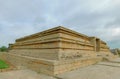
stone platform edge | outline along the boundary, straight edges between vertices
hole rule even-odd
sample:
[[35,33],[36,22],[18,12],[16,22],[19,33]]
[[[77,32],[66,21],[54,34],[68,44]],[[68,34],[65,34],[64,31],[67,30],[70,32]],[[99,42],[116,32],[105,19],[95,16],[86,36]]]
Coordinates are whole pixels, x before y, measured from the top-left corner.
[[67,71],[75,70],[81,67],[85,67],[90,65],[95,64],[100,61],[102,61],[102,58],[101,57],[87,58],[69,59],[71,60],[59,60],[61,61],[57,60],[49,60],[37,58],[24,56],[21,56],[13,54],[7,54],[9,53],[5,54],[4,59],[9,61],[10,62],[12,63],[10,64],[14,64],[18,69],[22,69],[22,68],[26,69],[30,69],[35,71],[39,73],[42,73],[54,76],[58,74],[60,74],[64,72],[69,72]]

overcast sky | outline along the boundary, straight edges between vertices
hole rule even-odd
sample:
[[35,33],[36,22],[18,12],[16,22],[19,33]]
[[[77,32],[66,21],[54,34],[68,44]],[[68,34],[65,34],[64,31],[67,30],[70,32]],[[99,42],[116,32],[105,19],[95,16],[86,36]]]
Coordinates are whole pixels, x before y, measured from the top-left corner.
[[85,34],[89,36],[96,36],[107,42],[108,44],[111,48],[115,48],[120,47],[120,0],[0,0],[0,46],[6,46],[10,43],[14,43],[15,39],[28,35],[35,33],[58,26],[64,26],[71,29],[81,33]]

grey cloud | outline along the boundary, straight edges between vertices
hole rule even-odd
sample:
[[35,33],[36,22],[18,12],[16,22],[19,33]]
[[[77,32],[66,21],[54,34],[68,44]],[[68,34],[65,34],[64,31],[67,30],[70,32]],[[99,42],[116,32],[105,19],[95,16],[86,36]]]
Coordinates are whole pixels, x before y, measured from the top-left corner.
[[26,21],[24,22],[28,21],[32,22],[30,21],[33,20],[35,18],[41,16],[39,15],[44,16],[45,12],[47,12],[47,8],[49,8],[45,6],[47,5],[44,5],[45,2],[41,0],[40,1],[38,0],[35,1],[31,0],[22,0],[18,1],[14,0],[3,0],[5,1],[1,0],[0,3],[1,3],[0,10],[1,10],[0,15],[4,21],[5,20],[12,22],[13,20],[13,22],[16,21],[14,22],[18,21],[22,22]]

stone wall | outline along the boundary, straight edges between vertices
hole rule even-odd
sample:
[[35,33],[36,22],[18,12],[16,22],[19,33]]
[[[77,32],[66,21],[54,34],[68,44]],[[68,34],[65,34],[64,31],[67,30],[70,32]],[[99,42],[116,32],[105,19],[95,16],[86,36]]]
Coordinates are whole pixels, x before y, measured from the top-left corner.
[[[62,58],[66,57],[66,58],[86,56],[86,55],[91,56],[89,55],[94,56],[96,55],[95,52],[109,52],[109,49],[105,42],[100,40],[99,38],[93,37],[89,37],[85,35],[81,34],[78,33],[68,29],[62,27],[59,27],[55,28],[48,30],[35,34],[25,37],[21,38],[16,40],[16,43],[11,46],[11,48],[10,52],[16,54],[20,55],[33,57],[42,58],[53,60],[60,60]],[[91,54],[88,53],[90,52]]]
[[102,61],[102,58],[100,57],[93,57],[95,58],[91,57],[92,58],[89,57],[85,57],[87,58],[75,59],[74,60],[72,59],[70,60],[58,61],[54,67],[54,75],[59,74],[70,71],[83,67],[84,67],[95,64],[98,62]]
[[59,56],[58,55],[58,49],[13,49],[15,50],[10,50],[12,51],[8,52],[16,55],[26,56],[38,58],[41,58],[53,60],[58,60]]
[[93,58],[94,57],[90,58],[91,57],[87,58],[89,57],[83,58],[74,59],[64,60],[59,61],[51,60],[53,61],[49,60],[36,58],[33,57],[23,56],[11,54],[7,54],[6,56],[7,60],[9,60],[12,64],[16,65],[16,67],[21,69],[25,69],[27,68],[35,71],[38,72],[50,75],[54,75],[54,76],[58,74],[59,74],[73,70],[77,69],[81,67],[85,67],[96,63],[102,60],[102,59],[101,57]]
[[110,53],[110,50],[106,43],[101,41],[100,46],[100,51],[104,51],[108,52],[109,51]]
[[89,57],[94,56],[95,57],[94,47],[90,42],[90,41],[89,37],[73,33],[67,31],[63,31],[63,29],[60,34],[60,43],[59,47],[60,45],[59,55],[59,59],[72,59],[85,57]]
[[[82,35],[72,31],[60,27],[58,30],[58,28],[51,30],[51,29],[37,34],[36,36],[36,34],[19,39],[17,39],[15,44],[12,45],[10,52],[11,53],[17,54],[23,56],[28,56],[32,57],[48,59],[53,60],[59,60],[63,58],[63,59],[66,58],[70,59],[72,57],[77,58],[81,56],[88,56],[92,55],[92,57],[95,53],[94,52],[94,47],[90,42],[90,40],[88,36]],[[93,54],[90,54],[91,53]]]
[[21,38],[16,40],[15,44],[10,44],[9,51],[10,52],[6,55],[6,59],[17,66],[19,68],[27,68],[50,75],[54,75],[69,71],[82,67],[97,63],[97,62],[102,60],[102,56],[105,55],[106,57],[109,53],[110,55],[109,49],[106,43],[98,38],[94,37],[90,37],[71,30],[60,26],[61,27],[58,27],[51,29],[38,33],[28,36]]
[[58,60],[59,56],[58,55],[59,41],[59,33],[55,34],[53,34],[49,35],[49,34],[44,36],[36,37],[35,36],[33,40],[32,38],[28,40],[19,40],[21,41],[16,40],[16,43],[9,49],[12,49],[8,52],[10,53],[17,54],[23,56],[28,56],[32,57],[41,58],[53,60]]

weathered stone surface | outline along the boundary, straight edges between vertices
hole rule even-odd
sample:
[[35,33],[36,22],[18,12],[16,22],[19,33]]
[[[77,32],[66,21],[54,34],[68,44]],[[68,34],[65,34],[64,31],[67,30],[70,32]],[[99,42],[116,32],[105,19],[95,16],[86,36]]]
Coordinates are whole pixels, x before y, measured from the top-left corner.
[[100,39],[96,37],[90,37],[71,30],[60,26],[55,28],[54,28],[38,33],[28,36],[21,38],[16,40],[15,44],[10,44],[9,51],[9,52],[7,55],[6,60],[8,60],[15,65],[20,68],[27,68],[40,72],[51,75],[54,75],[69,71],[82,67],[90,65],[102,60],[102,57],[112,58],[114,57],[110,52],[109,48],[105,42]]

